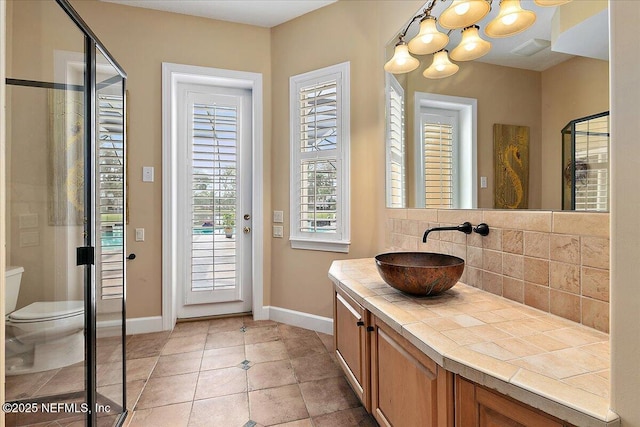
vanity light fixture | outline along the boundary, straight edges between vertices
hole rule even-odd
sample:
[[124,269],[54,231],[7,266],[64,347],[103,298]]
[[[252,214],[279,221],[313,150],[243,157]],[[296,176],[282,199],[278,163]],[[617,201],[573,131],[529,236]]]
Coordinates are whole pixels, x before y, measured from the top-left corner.
[[443,28],[452,29],[464,28],[474,24],[483,18],[489,13],[491,6],[489,2],[485,0],[453,0],[453,2],[440,16],[440,24]]
[[545,7],[552,7],[561,5],[569,2],[572,0],[534,0],[534,1],[538,6]]
[[[491,43],[479,36],[479,26],[475,24],[488,14],[493,4],[499,1],[500,7],[498,16],[490,22],[485,29],[485,35],[494,38],[507,37],[524,31],[536,21],[536,14],[532,11],[521,9],[520,0],[452,0],[452,4],[437,18],[430,13],[438,0],[430,0],[421,14],[414,17],[400,34],[392,57],[384,66],[385,71],[395,74],[411,72],[419,66],[420,61],[410,54],[421,55],[434,54],[433,63],[422,74],[428,78],[443,78],[454,74],[460,68],[451,62],[445,49],[449,41],[449,34],[454,30],[461,29],[462,37],[461,42],[451,52],[451,58],[455,61],[468,61],[480,58],[490,51]],[[420,20],[420,28],[418,34],[407,44],[404,39],[410,27],[416,20]],[[534,0],[538,6],[555,6],[569,2],[572,0]],[[446,34],[440,31],[436,24],[450,31]],[[444,2],[449,0],[439,0]]]
[[460,43],[451,53],[450,58],[456,61],[470,61],[481,57],[488,53],[491,48],[491,43],[481,38],[478,33],[479,27],[476,25],[472,25],[462,30],[462,39]]
[[520,5],[520,0],[501,0],[499,15],[488,24],[485,30],[486,35],[493,38],[499,38],[511,36],[519,33],[530,27],[536,21],[536,16],[534,12],[522,9]]
[[432,64],[423,72],[423,76],[427,78],[434,79],[438,79],[448,77],[454,74],[458,71],[459,67],[458,65],[453,63],[449,60],[447,50],[440,50],[434,54],[434,58]]
[[416,69],[419,65],[420,61],[409,54],[408,45],[401,36],[399,42],[396,44],[393,57],[384,65],[385,71],[395,74],[407,73]]
[[427,13],[421,21],[419,33],[410,41],[408,45],[410,52],[419,55],[430,54],[438,51],[444,48],[449,43],[449,36],[439,31],[436,26],[436,18],[428,14]]

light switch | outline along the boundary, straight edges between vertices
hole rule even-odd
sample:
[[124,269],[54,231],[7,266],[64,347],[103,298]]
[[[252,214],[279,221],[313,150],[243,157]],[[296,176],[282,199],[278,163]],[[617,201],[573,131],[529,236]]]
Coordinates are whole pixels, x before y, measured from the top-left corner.
[[283,223],[283,211],[274,210],[273,213],[273,222],[276,223]]
[[142,242],[144,241],[144,228],[136,228],[135,231],[135,241]]
[[480,187],[483,188],[487,188],[487,177],[483,176],[481,176],[480,179]]
[[145,166],[144,168],[143,166],[143,182],[154,182],[154,167],[149,166]]
[[278,226],[274,225],[273,228],[273,237],[276,238],[283,238],[283,226]]

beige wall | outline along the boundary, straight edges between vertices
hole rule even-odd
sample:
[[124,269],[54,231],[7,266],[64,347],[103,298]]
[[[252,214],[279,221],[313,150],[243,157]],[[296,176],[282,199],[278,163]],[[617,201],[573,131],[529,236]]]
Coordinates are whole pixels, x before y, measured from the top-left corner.
[[[285,211],[285,238],[272,240],[272,254],[271,305],[332,318],[331,285],[326,275],[332,260],[370,256],[381,246],[383,230],[378,221],[384,200],[384,148],[381,137],[384,132],[384,62],[383,47],[424,2],[341,1],[276,27],[272,30],[273,98],[273,166],[273,209]],[[295,75],[339,63],[350,60],[351,102],[351,246],[348,254],[300,250],[292,250],[289,243],[289,77]]]
[[611,299],[612,387],[611,394],[612,408],[621,416],[623,427],[640,426],[640,371],[638,363],[640,359],[640,289],[638,285],[640,278],[640,228],[636,226],[640,204],[640,193],[636,190],[640,176],[640,145],[637,140],[640,133],[639,106],[640,92],[640,38],[636,25],[640,20],[640,2],[628,0],[610,1],[611,43],[611,62],[612,178],[611,231],[612,242],[611,251]]
[[542,194],[542,209],[562,209],[562,177],[561,130],[572,120],[603,112],[609,111],[609,63],[605,61],[581,57],[575,57],[551,68],[542,72],[542,156],[543,160],[541,174],[542,186],[545,190]]
[[[265,106],[271,103],[271,77],[270,34],[269,29],[94,1],[72,1],[75,8],[129,75],[127,80],[129,116],[128,136],[129,182],[129,230],[145,227],[145,242],[134,242],[130,231],[127,239],[128,251],[136,253],[136,260],[128,263],[127,292],[127,317],[157,316],[161,314],[161,245],[162,177],[161,62],[167,62],[262,73]],[[264,109],[264,172],[266,208],[267,210],[270,175],[270,135],[271,113],[269,108]],[[141,179],[142,166],[155,166],[155,183],[143,183]],[[265,243],[265,295],[268,295],[269,246]]]

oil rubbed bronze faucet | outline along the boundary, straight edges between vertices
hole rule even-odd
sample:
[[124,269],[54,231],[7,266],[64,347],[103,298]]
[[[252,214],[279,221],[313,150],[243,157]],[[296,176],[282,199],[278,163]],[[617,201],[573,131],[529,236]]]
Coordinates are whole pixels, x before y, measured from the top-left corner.
[[466,234],[471,234],[473,230],[471,223],[465,222],[457,226],[435,227],[426,230],[423,236],[423,243],[426,243],[428,234],[434,231],[458,231],[462,232]]

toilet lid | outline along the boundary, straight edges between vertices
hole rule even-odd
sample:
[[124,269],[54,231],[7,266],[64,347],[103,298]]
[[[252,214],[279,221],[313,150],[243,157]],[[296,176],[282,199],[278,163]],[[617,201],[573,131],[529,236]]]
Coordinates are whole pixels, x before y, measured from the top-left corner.
[[11,321],[16,322],[31,322],[57,319],[75,316],[83,313],[84,309],[84,301],[51,301],[49,302],[36,302],[13,312],[8,316]]

